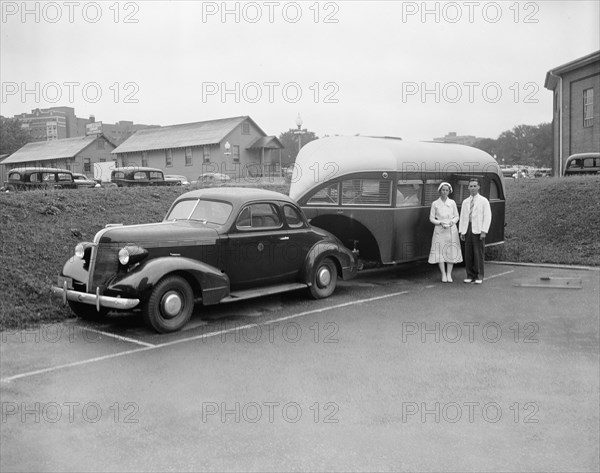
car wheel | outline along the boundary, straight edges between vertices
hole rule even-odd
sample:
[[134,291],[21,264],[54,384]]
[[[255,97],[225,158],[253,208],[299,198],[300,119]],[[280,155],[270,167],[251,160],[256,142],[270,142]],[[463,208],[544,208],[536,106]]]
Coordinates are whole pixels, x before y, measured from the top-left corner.
[[96,306],[73,301],[67,301],[72,311],[80,318],[87,320],[94,321],[98,321],[108,314],[109,310],[105,307],[101,307],[99,312],[96,308]]
[[194,305],[194,295],[192,289],[184,278],[177,276],[170,276],[163,279],[158,283],[145,303],[142,311],[144,320],[147,325],[160,333],[166,333],[180,330],[189,320],[192,314]]
[[331,258],[323,258],[316,266],[313,272],[311,280],[310,293],[313,298],[320,299],[328,297],[334,292],[337,284],[337,269],[335,264]]

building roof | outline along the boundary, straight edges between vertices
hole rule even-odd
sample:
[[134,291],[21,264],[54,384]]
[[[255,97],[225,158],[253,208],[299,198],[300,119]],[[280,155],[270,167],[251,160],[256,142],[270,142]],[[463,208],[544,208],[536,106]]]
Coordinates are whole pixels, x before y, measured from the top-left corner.
[[229,118],[183,124],[139,130],[115,149],[112,153],[127,153],[163,149],[168,149],[217,144],[221,142],[225,137],[244,121],[249,120],[264,134],[265,134],[249,116],[240,116]]
[[281,149],[286,148],[276,136],[263,136],[265,137],[260,137],[250,145],[249,144],[248,149],[258,149],[262,148],[273,149]]
[[560,76],[566,73],[589,65],[600,61],[600,50],[569,62],[560,66],[554,68],[547,72],[544,87],[553,91],[559,79],[555,76]]
[[21,163],[62,159],[67,158],[72,158],[96,140],[100,136],[106,139],[103,135],[91,135],[55,140],[28,143],[4,160],[1,164]]

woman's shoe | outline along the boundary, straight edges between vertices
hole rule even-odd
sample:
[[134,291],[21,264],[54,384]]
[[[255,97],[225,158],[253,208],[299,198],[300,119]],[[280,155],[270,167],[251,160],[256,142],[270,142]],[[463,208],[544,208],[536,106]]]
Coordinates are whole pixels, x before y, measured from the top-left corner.
[[453,281],[452,277],[449,275],[447,277],[447,281],[448,283],[452,283]]
[[442,274],[442,282],[447,282],[447,277],[445,273],[443,276]]

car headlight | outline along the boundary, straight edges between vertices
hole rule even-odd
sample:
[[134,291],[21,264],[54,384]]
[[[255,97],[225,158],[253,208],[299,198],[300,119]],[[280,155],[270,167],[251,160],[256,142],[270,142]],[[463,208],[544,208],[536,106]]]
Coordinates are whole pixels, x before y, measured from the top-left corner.
[[124,248],[120,250],[118,254],[118,258],[120,263],[125,266],[129,263],[130,257],[129,251],[125,248]]
[[148,252],[147,250],[143,248],[136,245],[128,245],[120,249],[118,253],[118,258],[121,265],[126,266],[129,264],[137,263],[147,256]]
[[94,245],[93,243],[87,242],[80,242],[82,243],[78,243],[75,247],[75,256],[80,259],[87,259],[89,256],[91,249]]
[[85,252],[85,248],[83,244],[80,243],[76,245],[75,250],[75,256],[81,259],[85,258],[84,257]]

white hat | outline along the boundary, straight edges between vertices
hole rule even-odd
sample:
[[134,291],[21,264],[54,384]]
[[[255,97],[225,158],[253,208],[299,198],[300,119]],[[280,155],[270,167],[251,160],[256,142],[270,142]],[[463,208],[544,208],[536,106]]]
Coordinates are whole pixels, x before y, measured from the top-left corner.
[[451,193],[453,192],[452,186],[447,182],[442,182],[438,187],[438,194],[443,186],[448,186],[450,194]]

